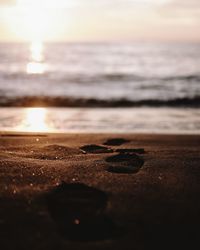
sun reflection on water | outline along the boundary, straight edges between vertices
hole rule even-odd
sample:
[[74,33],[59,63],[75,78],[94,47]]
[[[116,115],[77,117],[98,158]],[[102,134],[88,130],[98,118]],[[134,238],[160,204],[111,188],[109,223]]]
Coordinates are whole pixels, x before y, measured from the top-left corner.
[[41,63],[35,62],[31,62],[27,64],[27,73],[30,74],[43,74],[45,72],[45,68],[43,64]]
[[48,123],[47,118],[47,109],[43,108],[28,108],[24,110],[23,120],[22,122],[17,129],[18,130],[26,132],[51,132],[52,130],[52,129]]
[[45,73],[45,69],[46,67],[44,62],[43,47],[43,43],[41,42],[32,42],[30,49],[31,56],[30,59],[30,63],[29,61],[26,68],[26,72],[29,74],[41,74]]

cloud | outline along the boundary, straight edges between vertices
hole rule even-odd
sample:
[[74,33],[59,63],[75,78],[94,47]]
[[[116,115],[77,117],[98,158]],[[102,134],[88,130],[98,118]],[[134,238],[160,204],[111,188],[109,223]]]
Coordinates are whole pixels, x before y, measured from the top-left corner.
[[[125,8],[132,7],[140,6],[144,7],[151,6],[159,6],[161,5],[170,6],[174,8],[200,8],[200,0],[49,0],[40,0],[41,7],[43,5],[47,6],[47,5],[51,6],[64,7],[72,6],[93,7],[97,6],[98,7],[102,6],[109,7],[117,7],[115,8],[121,7]],[[0,0],[0,5],[10,5],[14,4],[18,1],[16,0]],[[35,0],[22,0],[22,1],[25,5],[34,4]]]
[[157,9],[157,13],[160,15],[160,19],[164,20],[167,24],[171,25],[176,26],[178,25],[180,28],[184,27],[188,27],[199,26],[200,22],[200,0],[172,0],[168,2],[161,6]]
[[187,9],[200,8],[200,1],[198,0],[173,0],[169,2],[168,5],[175,8],[184,9],[182,8]]
[[[47,6],[51,7],[64,8],[73,6],[88,7],[113,7],[117,8],[121,7],[125,8],[137,6],[146,6],[154,4],[155,5],[159,5],[168,0],[49,0],[41,0],[39,5],[43,6],[47,7]],[[14,4],[18,1],[16,0],[0,0],[0,5],[10,5]],[[21,0],[21,2],[25,5],[31,5],[36,3],[34,3],[35,1],[33,0]],[[37,3],[39,1],[37,0],[36,0]]]
[[15,0],[0,0],[0,5],[4,6],[7,5],[11,5],[15,4]]
[[165,4],[164,8],[166,8],[166,10],[169,10],[183,12],[183,11],[188,13],[191,12],[195,12],[200,10],[200,1],[198,0],[171,0],[171,1]]

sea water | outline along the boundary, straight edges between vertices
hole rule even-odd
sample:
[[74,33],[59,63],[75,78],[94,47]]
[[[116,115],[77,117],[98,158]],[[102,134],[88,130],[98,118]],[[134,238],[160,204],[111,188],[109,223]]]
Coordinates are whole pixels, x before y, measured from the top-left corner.
[[[40,43],[28,44],[2,43],[0,47],[0,106],[11,106],[15,109],[6,109],[0,108],[0,123],[1,129],[20,129],[15,120],[23,120],[24,109],[16,109],[15,106],[23,106],[23,100],[41,98],[56,106],[62,98],[62,107],[72,102],[74,106],[83,106],[87,102],[87,109],[48,109],[49,123],[53,123],[53,130],[60,131],[109,131],[126,131],[130,132],[141,131],[169,131],[169,126],[171,132],[175,131],[186,132],[199,132],[199,126],[200,86],[200,44],[181,44],[173,43],[169,44],[135,43]],[[111,107],[113,109],[93,109],[93,103]],[[116,108],[116,103],[137,106],[137,108]]]

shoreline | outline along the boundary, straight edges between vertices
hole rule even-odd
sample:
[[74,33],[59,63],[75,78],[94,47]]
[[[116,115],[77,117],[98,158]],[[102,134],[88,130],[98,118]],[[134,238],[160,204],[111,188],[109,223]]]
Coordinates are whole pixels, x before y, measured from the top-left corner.
[[187,138],[199,137],[200,139],[200,134],[190,133],[192,134],[188,134],[182,133],[184,134],[174,133],[165,133],[159,132],[161,133],[140,132],[124,133],[126,132],[118,133],[105,132],[107,133],[100,132],[102,133],[95,132],[89,133],[91,132],[68,132],[70,133],[64,132],[41,132],[19,131],[0,131],[0,137],[10,137],[8,136],[15,137],[38,137],[36,136],[43,137],[58,137],[56,138],[63,137],[72,137],[78,135],[83,137],[92,136],[98,136],[111,137],[115,138],[116,137],[132,137],[134,136],[143,138],[148,137],[156,137],[154,138],[161,137],[177,137]]
[[186,109],[182,108],[177,109],[173,108],[144,108],[110,108],[106,109],[100,108],[0,108],[0,131],[21,131],[28,132],[35,131],[61,133],[108,133],[106,134],[113,133],[120,134],[141,133],[146,134],[150,133],[155,134],[200,134],[200,110],[190,108]]
[[59,247],[59,249],[134,249],[139,250],[152,248],[159,249],[167,249],[172,245],[176,248],[186,246],[194,247],[199,243],[197,227],[200,221],[200,201],[199,197],[200,185],[200,155],[200,135],[162,135],[140,134],[76,134],[18,133],[0,132],[0,236],[2,249],[55,249]]

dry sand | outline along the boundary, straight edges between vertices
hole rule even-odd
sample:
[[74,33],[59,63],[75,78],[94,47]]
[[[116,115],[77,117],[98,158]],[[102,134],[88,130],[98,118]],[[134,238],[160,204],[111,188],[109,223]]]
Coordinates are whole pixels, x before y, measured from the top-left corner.
[[0,249],[18,249],[22,250],[41,249],[133,249],[180,249],[184,247],[192,250],[199,242],[200,208],[200,136],[150,135],[117,135],[118,140],[110,140],[116,138],[116,135],[96,135],[92,134],[56,135],[16,134],[0,133]]

